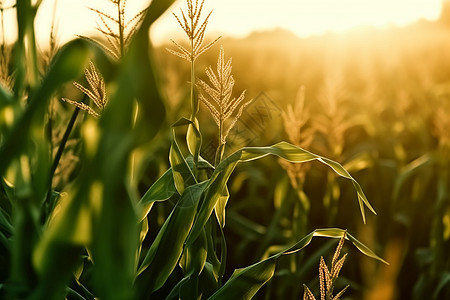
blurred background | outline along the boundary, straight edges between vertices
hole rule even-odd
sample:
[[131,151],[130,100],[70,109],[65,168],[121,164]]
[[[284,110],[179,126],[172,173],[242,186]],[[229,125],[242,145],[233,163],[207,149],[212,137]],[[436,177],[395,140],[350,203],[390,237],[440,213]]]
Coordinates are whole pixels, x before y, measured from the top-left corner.
[[[226,59],[232,56],[236,97],[245,89],[247,98],[255,98],[231,135],[228,153],[240,147],[266,145],[286,140],[342,163],[361,184],[378,215],[370,215],[366,224],[362,223],[351,184],[336,178],[334,174],[318,164],[312,163],[298,167],[268,159],[258,163],[241,165],[231,181],[227,227],[230,265],[243,267],[265,255],[277,246],[292,241],[316,228],[327,227],[346,228],[391,264],[386,266],[362,256],[350,247],[346,249],[350,254],[342,272],[341,285],[349,283],[352,287],[343,295],[349,299],[446,299],[450,297],[450,194],[450,1],[438,2],[438,13],[428,18],[422,15],[403,23],[392,20],[381,24],[359,22],[356,27],[329,29],[307,36],[287,26],[261,29],[244,36],[223,36],[218,43],[224,46]],[[299,299],[303,293],[302,282],[318,290],[317,273],[318,256],[332,253],[331,245],[319,240],[298,257],[281,262],[275,277],[258,294],[260,299]],[[157,48],[169,107],[175,121],[179,115],[188,115],[189,64],[168,53],[165,48],[173,46],[168,39]],[[204,134],[203,156],[212,162],[214,156],[210,149],[217,145],[216,128],[206,109],[201,107],[200,123]],[[215,69],[219,48],[217,44],[197,61],[197,76],[207,81],[204,69],[210,65]],[[273,14],[295,14],[296,8],[274,8]],[[417,1],[404,2],[401,11],[407,14]],[[231,23],[244,25],[247,21],[231,17]],[[389,15],[386,10],[372,11],[372,15]],[[214,23],[219,10],[215,8],[210,23]],[[250,19],[259,13],[258,7],[254,7]],[[175,33],[167,36],[183,43]],[[328,17],[331,23],[336,19],[332,12]],[[426,7],[433,7],[432,1],[426,1]],[[349,18],[359,11],[348,12]]]
[[[284,140],[342,163],[360,184],[378,215],[368,214],[367,225],[362,222],[353,186],[320,164],[310,163],[297,166],[271,159],[240,165],[231,179],[226,231],[228,247],[228,277],[235,267],[243,267],[255,262],[317,228],[328,227],[345,228],[391,264],[387,266],[363,256],[349,244],[344,248],[349,254],[337,286],[352,285],[344,295],[348,299],[450,299],[450,1],[276,1],[217,1],[205,2],[205,12],[214,9],[207,32],[209,40],[223,35],[217,44],[196,61],[196,75],[206,82],[205,67],[216,65],[220,45],[224,46],[226,59],[233,56],[234,93],[237,97],[245,89],[247,99],[254,99],[230,135],[227,154],[243,146],[265,146]],[[167,125],[189,114],[189,63],[167,52],[171,38],[184,45],[182,32],[173,16],[168,12],[152,30],[162,87],[167,100]],[[299,299],[303,293],[303,283],[318,292],[317,272],[320,255],[330,257],[335,243],[318,239],[299,255],[281,259],[273,279],[257,294],[257,299]],[[38,16],[41,49],[46,50],[51,24],[54,19],[56,42],[61,44],[79,34],[89,35],[95,24],[95,16],[86,7],[96,7],[93,1],[42,1],[45,7]],[[142,168],[146,174],[140,184],[144,192],[169,165],[167,155],[170,144],[170,134],[168,130],[162,133],[152,150],[156,153]],[[212,162],[217,144],[217,128],[204,106],[199,117],[203,137],[202,156]],[[7,21],[14,9],[4,10],[3,38],[7,40],[16,34],[11,22]],[[158,226],[170,210],[158,205],[150,219]],[[129,0],[131,16],[147,3]],[[186,3],[178,0],[171,8],[175,12]]]

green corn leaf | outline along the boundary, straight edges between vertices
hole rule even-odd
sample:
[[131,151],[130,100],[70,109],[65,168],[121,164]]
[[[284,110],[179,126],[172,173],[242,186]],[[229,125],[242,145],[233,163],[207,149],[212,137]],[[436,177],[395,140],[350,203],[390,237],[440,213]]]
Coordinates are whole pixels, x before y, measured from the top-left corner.
[[154,202],[165,201],[174,195],[177,191],[174,183],[172,170],[170,167],[147,191],[140,200],[138,204],[138,211],[140,212],[140,216],[139,220],[142,221],[149,213]]
[[231,278],[215,293],[208,299],[212,300],[223,299],[251,299],[264,284],[272,278],[276,265],[277,259],[282,254],[278,254],[267,259],[250,266],[246,268],[235,270]]
[[172,167],[172,172],[174,184],[179,194],[183,193],[185,189],[185,180],[188,180],[194,176],[191,170],[187,164],[174,138],[172,145],[169,152],[169,160]]
[[[150,5],[147,11],[147,13],[142,23],[142,28],[146,28],[147,29],[165,12],[175,1],[176,0],[153,0]],[[142,30],[140,31],[144,31],[146,30]]]
[[396,200],[400,197],[402,189],[408,181],[414,176],[423,172],[424,168],[428,168],[428,167],[436,162],[436,158],[434,155],[427,153],[414,160],[404,167],[399,175],[396,180],[393,193],[393,199]]
[[24,0],[16,3],[17,14],[18,36],[16,47],[17,51],[15,55],[14,62],[16,75],[16,79],[14,88],[16,91],[17,100],[23,95],[24,89],[29,88],[34,91],[39,82],[38,59],[38,53],[34,27],[34,20],[36,16],[38,5],[32,5],[31,0]]
[[[66,256],[52,257],[53,262],[49,263],[49,259],[40,259],[37,263],[33,260],[36,250],[36,246],[41,236],[39,229],[36,211],[45,195],[47,189],[46,182],[48,178],[50,162],[48,143],[45,139],[45,133],[43,125],[49,101],[54,92],[65,83],[77,79],[82,73],[91,53],[89,45],[86,41],[76,40],[64,45],[52,61],[48,71],[40,82],[29,83],[30,91],[24,111],[13,125],[10,132],[6,135],[0,149],[2,160],[0,160],[0,174],[4,174],[11,163],[20,164],[15,158],[30,150],[28,158],[35,160],[32,165],[30,180],[24,185],[19,185],[16,195],[9,199],[21,204],[15,206],[15,213],[13,249],[14,257],[12,261],[11,272],[12,282],[23,285],[25,289],[30,287],[31,281],[35,285],[34,296],[48,290],[47,297],[41,294],[41,298],[52,299],[63,292],[59,284],[70,276],[70,266],[64,270],[61,265],[65,264],[70,255],[66,247],[62,252]],[[45,243],[47,254],[52,255],[57,247],[56,243]],[[54,289],[50,290],[44,287],[50,283],[54,283]],[[60,267],[58,271],[47,269],[51,265]],[[34,143],[34,148],[27,147],[31,139]],[[24,194],[24,186],[31,189]],[[29,51],[33,52],[31,44]],[[25,80],[24,77],[17,80]],[[34,53],[27,53],[32,56]]]
[[[172,168],[174,183],[177,190],[181,195],[186,187],[192,184],[197,183],[195,176],[184,157],[178,145],[176,135],[175,129],[179,127],[191,124],[189,120],[182,118],[172,126],[172,144],[170,149],[169,158],[170,163]],[[194,161],[194,166],[196,164]]]
[[214,270],[214,267],[208,262],[207,261],[200,275],[199,280],[199,290],[203,291],[202,292],[202,295],[205,299],[215,293],[218,289],[219,288],[218,279]]
[[378,256],[369,248],[354,237],[351,234],[347,233],[346,236],[346,238],[352,242],[358,249],[359,251],[367,256],[378,260],[388,265],[389,265],[389,263]]
[[23,114],[14,126],[9,134],[8,134],[0,148],[0,174],[4,174],[6,169],[13,159],[21,154],[25,148],[23,146],[28,140],[29,132],[33,122],[37,122],[36,126],[40,126],[47,107],[48,102],[53,92],[64,83],[77,79],[83,72],[84,68],[87,64],[90,53],[88,42],[81,40],[74,40],[63,47],[55,57],[48,72],[44,78],[42,84],[29,100],[29,104]]
[[180,266],[182,267],[185,276],[191,276],[194,274],[198,275],[201,273],[206,262],[207,254],[207,240],[205,230],[203,230],[196,241],[188,248],[186,248],[184,253],[180,262]]
[[376,212],[375,211],[366,197],[361,187],[357,181],[348,173],[346,169],[345,169],[338,163],[332,160],[322,157],[318,156],[317,155],[315,159],[327,165],[333,169],[337,174],[352,181],[352,182],[357,193],[360,210],[363,220],[364,223],[366,223],[365,213],[364,206],[368,206],[367,207],[372,213],[376,214]]
[[[10,255],[11,247],[11,241],[7,238],[3,232],[0,232],[0,247],[1,247],[7,250],[8,254],[9,255]],[[0,270],[4,268],[2,267],[0,267]],[[1,250],[0,252],[1,254]]]
[[346,170],[350,172],[355,172],[363,170],[370,168],[372,168],[374,164],[374,160],[369,152],[364,152],[360,153],[354,157],[353,157],[343,165]]
[[6,197],[5,202],[3,207],[11,207],[15,197],[15,187],[9,182],[4,178],[0,178],[0,191],[3,192]]
[[192,226],[197,209],[198,204],[208,182],[207,181],[187,187],[170,215],[166,220],[149,250],[140,267],[138,272],[138,276],[136,280],[137,290],[145,294],[139,295],[142,299],[147,297],[162,286],[172,272],[179,260],[183,250],[186,238]]
[[13,234],[14,228],[11,223],[10,217],[4,209],[0,207],[0,231],[10,236]]
[[[117,112],[110,114],[111,118],[124,118],[123,122],[132,123],[132,103],[136,97],[138,100],[138,112],[135,126],[146,130],[136,130],[135,135],[136,140],[141,143],[148,142],[156,134],[163,122],[165,117],[165,111],[160,90],[160,85],[157,75],[155,63],[152,57],[153,50],[149,38],[148,32],[150,27],[170,6],[175,0],[154,0],[150,4],[140,27],[134,36],[121,66],[118,89],[117,93],[111,98],[108,108]],[[127,103],[131,106],[124,110],[123,102]]]
[[[50,217],[50,221],[41,239],[34,250],[33,257],[34,266],[38,273],[45,277],[44,273],[52,271],[46,268],[49,259],[57,261],[59,256],[48,257],[46,253],[52,253],[56,251],[52,248],[59,248],[64,244],[74,245],[74,247],[90,244],[92,240],[91,228],[92,224],[91,213],[95,205],[87,200],[87,192],[83,192],[79,191],[78,193],[74,190],[68,190],[69,197],[60,200],[59,208],[59,212],[55,212]],[[61,257],[64,254],[60,253]]]
[[220,268],[221,268],[221,262],[217,256],[218,254],[216,251],[216,244],[214,223],[214,219],[211,218],[203,229],[206,233],[207,243],[208,255],[207,260],[209,264],[210,264],[212,268],[213,274],[217,281],[218,281]]
[[450,272],[446,271],[448,272],[444,272],[439,276],[438,281],[439,281],[437,285],[433,294],[433,299],[440,299],[439,297],[439,293],[440,293],[442,289],[450,284]]
[[387,262],[378,256],[369,248],[354,237],[345,230],[336,228],[327,228],[325,229],[317,229],[312,232],[306,236],[300,241],[283,252],[283,254],[292,254],[301,250],[310,243],[313,237],[323,237],[340,239],[345,234],[347,240],[351,241],[358,250],[365,255],[380,261],[386,264],[388,264]]
[[[199,156],[198,167],[198,169],[210,170],[214,170],[214,166],[206,160],[203,157]],[[192,156],[188,156],[186,159],[187,162],[191,168],[193,170],[194,160]]]
[[[116,93],[112,95],[108,107],[104,111],[98,124],[91,124],[92,129],[99,134],[94,151],[86,157],[87,161],[68,202],[63,205],[61,212],[44,236],[34,255],[36,268],[40,270],[41,278],[49,278],[56,270],[47,268],[43,253],[56,253],[52,259],[56,262],[61,261],[65,254],[56,250],[63,249],[59,244],[77,246],[82,245],[90,245],[96,265],[94,279],[99,291],[99,295],[129,298],[134,277],[135,258],[138,242],[138,230],[132,204],[127,198],[121,196],[122,177],[117,175],[125,173],[133,141],[139,141],[138,133],[144,133],[146,138],[152,137],[161,123],[164,116],[162,103],[156,89],[149,90],[146,94],[151,96],[154,114],[158,114],[158,119],[148,118],[150,123],[143,124],[138,122],[137,126],[145,126],[146,130],[132,130],[132,113],[134,95],[144,103],[147,99],[143,92],[128,82],[136,76],[141,87],[148,86],[142,82],[148,80],[155,85],[152,68],[145,68],[151,64],[148,53],[148,36],[144,41],[146,48],[141,50],[139,43],[133,44],[128,57],[122,62],[121,67],[124,72],[120,73]],[[50,70],[72,70],[74,64],[83,71],[84,65],[73,59],[68,61],[63,60],[63,64],[55,64]],[[48,76],[54,80],[56,85],[60,84],[61,80]],[[46,281],[41,281],[44,287]],[[95,226],[91,225],[95,220]]]
[[[168,199],[178,192],[175,187],[172,171],[173,173],[172,168],[169,168],[146,192],[140,200],[138,204],[138,208],[141,213],[140,220],[145,218],[149,212],[154,202],[159,202],[168,200]],[[199,169],[208,169],[213,170],[214,168],[209,162],[205,160],[200,156],[199,159]],[[192,156],[189,156],[186,160],[192,170],[193,161]]]
[[191,123],[188,127],[186,139],[189,150],[192,155],[194,159],[194,166],[197,166],[200,153],[200,151],[202,144],[202,137],[198,129],[199,127],[198,121],[195,117],[195,126],[191,121]]
[[86,300],[86,298],[85,298],[74,290],[68,287],[66,288],[67,296],[71,298],[69,299],[80,300]]
[[223,287],[222,287],[208,299],[210,300],[227,299],[251,299],[263,285],[273,277],[274,272],[278,258],[284,255],[289,255],[302,250],[312,241],[313,237],[341,238],[345,233],[348,238],[362,253],[385,263],[385,261],[377,256],[368,248],[344,230],[335,228],[330,228],[328,229],[318,229],[312,232],[291,247],[283,251],[279,252],[264,260],[242,269],[237,269]]
[[180,300],[180,287],[188,281],[189,281],[190,277],[185,277],[179,281],[178,282],[174,287],[170,293],[166,296],[165,300]]
[[25,198],[15,198],[16,202],[14,206],[14,234],[12,238],[11,249],[11,264],[10,277],[12,285],[17,285],[21,289],[29,291],[36,281],[37,276],[36,271],[30,260],[37,239],[39,235],[39,229],[37,225],[32,203],[30,198],[23,197]]
[[[132,299],[137,291],[133,289],[133,283],[136,278],[136,257],[139,247],[139,227],[134,205],[126,195],[126,185],[123,174],[127,173],[128,164],[132,149],[152,140],[165,120],[165,110],[155,69],[156,64],[152,55],[152,49],[148,33],[150,26],[168,7],[171,1],[155,0],[148,7],[146,15],[137,32],[133,37],[127,52],[120,63],[115,93],[111,97],[99,121],[99,129],[100,135],[96,157],[89,163],[93,166],[90,170],[91,174],[86,174],[86,181],[93,182],[100,179],[103,184],[103,190],[101,210],[94,219],[92,246],[90,247],[95,265],[93,278],[99,298],[112,299]],[[155,277],[156,285],[159,279]]]
[[1,86],[0,87],[0,108],[3,108],[12,103],[12,95],[8,92]]
[[229,191],[227,186],[225,186],[220,196],[214,209],[215,209],[215,213],[219,223],[222,227],[225,227],[225,213],[226,205],[228,201],[229,197]]
[[43,260],[43,268],[44,272],[40,274],[39,285],[34,290],[29,300],[53,300],[64,299],[65,293],[65,286],[72,276],[72,272],[78,263],[78,258],[83,248],[80,246],[75,246],[64,243],[60,243],[55,241],[49,249],[51,251],[46,253],[47,257]]
[[339,163],[315,154],[286,142],[281,142],[272,146],[264,147],[248,147],[240,149],[222,161],[216,168],[210,180],[207,188],[205,192],[205,200],[202,205],[199,212],[192,231],[188,239],[188,244],[194,240],[207,221],[213,210],[220,199],[223,199],[223,191],[227,184],[228,180],[237,164],[241,162],[246,162],[261,158],[271,154],[287,160],[291,162],[298,163],[306,162],[316,160],[323,163],[333,169],[339,175],[352,181],[357,193],[361,214],[365,223],[365,216],[364,205],[368,207],[374,214],[375,212],[358,183]]
[[182,284],[179,288],[180,299],[194,299],[198,298],[198,294],[199,276],[203,269],[205,265],[207,257],[207,240],[205,230],[199,236],[195,242],[189,247],[185,248],[182,258],[180,262],[180,266],[182,267],[184,276],[188,278],[188,280]]

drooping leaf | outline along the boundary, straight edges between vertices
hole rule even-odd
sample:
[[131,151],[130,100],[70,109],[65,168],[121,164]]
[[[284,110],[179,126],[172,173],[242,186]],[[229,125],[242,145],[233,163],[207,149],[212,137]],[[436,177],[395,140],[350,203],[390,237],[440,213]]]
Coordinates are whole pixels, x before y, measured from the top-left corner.
[[278,257],[282,254],[278,254],[267,259],[245,268],[241,269],[235,270],[231,278],[215,293],[208,300],[227,299],[251,299],[262,286],[273,277]]
[[378,256],[369,248],[358,240],[345,230],[336,228],[327,228],[325,229],[319,229],[315,230],[300,241],[285,251],[284,250],[284,254],[291,254],[302,250],[305,246],[309,244],[313,237],[341,238],[344,234],[348,240],[352,242],[355,247],[362,253],[367,256],[373,258],[382,262],[388,264],[387,262]]
[[[318,229],[313,231],[295,244],[287,249],[279,252],[264,260],[242,269],[237,269],[226,283],[214,294],[208,300],[229,299],[251,299],[262,286],[273,277],[274,272],[278,258],[284,255],[290,255],[302,250],[312,241],[313,237],[341,238],[346,233],[348,237],[352,236],[345,230],[334,228],[330,228],[326,229]],[[364,254],[386,263],[384,260],[377,256],[366,246],[353,237],[348,239]]]
[[393,193],[393,199],[396,200],[398,199],[401,193],[402,189],[408,181],[414,176],[418,174],[436,161],[436,156],[427,153],[414,160],[408,164],[404,167],[399,175],[396,180]]
[[138,208],[141,213],[140,216],[140,220],[142,220],[146,217],[150,210],[154,202],[163,201],[167,200],[177,192],[174,182],[173,177],[172,170],[170,167],[147,191],[140,200],[138,204]]
[[222,161],[216,168],[209,181],[208,186],[205,191],[205,200],[202,204],[197,217],[192,231],[188,239],[188,244],[194,240],[201,229],[206,223],[214,208],[217,204],[219,199],[223,199],[223,191],[227,184],[228,180],[237,164],[241,162],[246,162],[258,159],[271,154],[295,163],[301,163],[316,160],[330,167],[339,175],[347,179],[351,180],[356,190],[361,213],[364,223],[365,221],[365,215],[364,206],[368,207],[370,211],[375,212],[364,194],[359,184],[339,163],[315,154],[286,142],[281,142],[272,146],[264,147],[246,147],[237,151]]

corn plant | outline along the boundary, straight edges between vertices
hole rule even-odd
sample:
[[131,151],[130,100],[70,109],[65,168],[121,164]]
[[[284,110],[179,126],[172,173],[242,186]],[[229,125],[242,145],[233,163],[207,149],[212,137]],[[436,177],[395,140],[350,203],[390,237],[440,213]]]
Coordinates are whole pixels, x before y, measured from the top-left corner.
[[[330,270],[327,266],[323,257],[320,258],[319,269],[319,277],[320,293],[321,299],[325,300],[338,300],[343,294],[347,289],[350,286],[348,285],[334,296],[333,295],[336,280],[337,280],[346,258],[348,254],[344,254],[343,257],[339,258],[345,239],[345,233],[340,240],[338,245],[333,256]],[[305,284],[304,287],[305,289],[303,299],[306,300],[316,300],[315,296]]]
[[[225,64],[224,49],[220,50],[217,75],[209,68],[207,74],[213,87],[197,79],[194,64],[199,55],[213,46],[215,42],[202,46],[209,15],[200,23],[204,0],[200,3],[187,0],[188,12],[176,18],[189,37],[190,51],[174,41],[179,51],[170,51],[191,62],[191,113],[189,118],[181,118],[171,127],[172,139],[169,154],[170,167],[140,196],[136,191],[137,179],[132,176],[136,164],[135,155],[149,143],[158,143],[156,136],[164,123],[165,109],[148,32],[149,28],[174,1],[155,0],[144,10],[130,20],[138,24],[126,34],[125,1],[110,1],[118,7],[116,19],[94,8],[106,29],[99,29],[107,38],[110,48],[90,38],[80,38],[63,45],[51,61],[47,70],[41,71],[38,66],[39,53],[36,46],[33,21],[41,1],[22,0],[16,4],[19,33],[12,59],[14,83],[10,87],[0,86],[0,255],[1,267],[0,296],[9,299],[144,299],[162,297],[169,299],[250,299],[273,277],[277,262],[282,256],[293,255],[306,247],[314,237],[347,238],[366,256],[384,261],[345,230],[335,228],[317,229],[257,262],[234,272],[230,278],[226,277],[227,248],[225,232],[226,207],[230,197],[228,182],[237,165],[270,156],[297,164],[312,161],[320,162],[353,184],[363,221],[366,221],[365,209],[375,212],[359,184],[339,163],[286,142],[263,147],[244,147],[224,158],[227,133],[236,123],[246,106],[243,95],[232,99],[231,59]],[[74,111],[55,155],[45,126],[51,118],[48,109],[50,101],[61,87],[81,79],[84,72],[89,88],[79,83],[73,83],[84,95],[81,101],[65,99]],[[202,136],[196,115],[199,109],[196,85],[210,96],[212,101],[200,93],[200,99],[207,106],[219,128],[220,145],[214,166],[200,154]],[[78,134],[81,141],[78,157],[81,162],[75,178],[60,188],[52,184],[56,171],[70,135]],[[149,229],[153,208],[171,203],[171,211],[152,238]],[[80,123],[75,124],[78,114],[83,110],[89,113]],[[106,78],[105,66],[116,69],[113,75]],[[107,19],[118,25],[118,33],[107,25]],[[97,105],[98,111],[87,104],[89,98]],[[180,140],[180,131],[186,140]],[[107,86],[115,86],[110,92]]]
[[[408,221],[419,215],[428,216],[432,222],[425,224],[408,223],[408,239],[410,244],[421,243],[422,247],[414,247],[416,253],[411,253],[418,262],[420,274],[412,291],[413,299],[419,299],[426,296],[432,299],[441,299],[450,296],[449,283],[449,261],[446,254],[449,248],[449,212],[449,194],[450,140],[447,128],[449,127],[448,112],[449,108],[448,97],[434,99],[433,104],[437,106],[432,115],[432,132],[438,142],[435,150],[424,154],[407,164],[401,169],[397,178],[393,193],[394,204],[395,209],[406,204],[427,202],[427,209],[415,206],[413,209],[404,212],[404,218]],[[428,238],[417,240],[416,233],[424,230],[429,232]]]

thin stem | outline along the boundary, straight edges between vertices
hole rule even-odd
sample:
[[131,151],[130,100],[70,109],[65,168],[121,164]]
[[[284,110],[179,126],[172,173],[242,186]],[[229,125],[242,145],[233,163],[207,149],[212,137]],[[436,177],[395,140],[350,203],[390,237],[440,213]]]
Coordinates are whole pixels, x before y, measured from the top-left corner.
[[192,108],[191,116],[191,120],[195,125],[196,121],[196,116],[198,112],[199,108],[198,101],[195,97],[195,85],[196,81],[195,74],[195,48],[194,33],[195,35],[194,26],[194,22],[193,18],[190,19],[191,23],[190,43],[191,49],[191,55],[190,59],[191,63],[191,88],[190,92],[191,102],[191,110]]
[[220,142],[218,147],[217,147],[215,155],[214,166],[217,166],[220,162],[223,155],[221,154],[223,154],[224,144],[223,144],[219,141]]
[[34,27],[34,23],[32,23],[32,30],[29,39],[30,39],[31,51],[31,56],[32,62],[31,66],[32,70],[32,82],[33,86],[37,85],[39,82],[38,58],[38,52],[37,48],[35,32]]
[[[225,147],[225,144],[223,140],[223,135],[224,111],[224,107],[223,105],[219,105],[219,133],[219,145],[216,151],[215,160],[215,167],[219,164],[222,159]],[[223,91],[224,87],[222,82],[220,82],[220,98],[224,97],[223,96]],[[223,101],[222,99],[221,102]]]
[[227,259],[227,247],[225,235],[222,227],[219,223],[219,227],[221,235],[220,245],[221,247],[221,257],[220,268],[218,272],[218,281],[219,287],[221,287],[224,274],[225,274]]
[[[193,58],[192,59],[193,53],[191,53],[191,59],[192,57],[191,64],[191,85],[190,89],[191,105],[191,121],[195,123],[196,115],[198,111],[198,101],[196,101],[195,96],[195,80],[196,82],[195,73],[195,66]],[[191,41],[191,44],[193,44],[193,41]]]
[[121,7],[121,0],[117,1],[118,16],[119,34],[120,52],[120,57],[123,57],[124,55],[124,22],[122,16],[123,18]]
[[51,23],[50,36],[50,43],[49,56],[49,60],[52,58],[56,49],[55,33],[56,13],[58,0],[56,0],[54,1],[52,19]]
[[[60,144],[52,164],[48,180],[48,189],[45,201],[41,207],[45,210],[43,215],[45,221],[46,220],[51,210],[51,204],[50,206],[52,191],[52,183],[54,175],[56,170],[65,148],[67,142],[74,125],[79,113],[80,109],[76,107],[67,126]],[[84,102],[89,98],[85,95],[82,102]]]
[[[195,71],[195,66],[194,39],[192,38],[190,39],[191,47],[191,84],[190,88],[191,106],[191,116],[190,120],[192,121],[192,125],[199,131],[199,129],[196,117],[199,109],[199,105],[198,100],[195,96],[195,86],[196,82]],[[194,166],[193,173],[197,178],[198,169],[199,153],[199,149],[192,149],[194,156]],[[193,20],[191,18],[191,24],[193,24]],[[199,147],[196,144],[195,147]],[[192,34],[193,37],[193,31]]]
[[6,36],[5,38],[4,18],[4,11],[3,7],[0,7],[0,13],[1,25],[2,39],[1,50],[2,58],[6,57],[5,56]]
[[8,70],[6,52],[6,39],[5,35],[4,16],[4,8],[0,6],[0,13],[1,29],[2,39],[0,47],[1,56],[0,59],[0,71],[5,78],[7,78],[8,74]]

